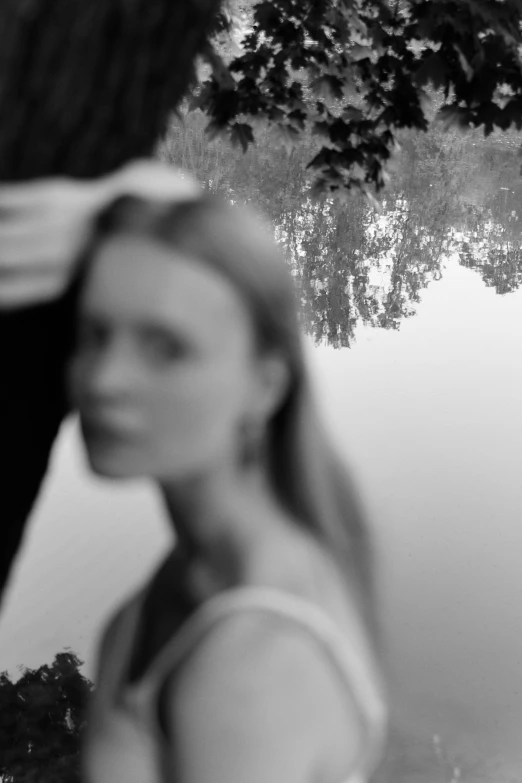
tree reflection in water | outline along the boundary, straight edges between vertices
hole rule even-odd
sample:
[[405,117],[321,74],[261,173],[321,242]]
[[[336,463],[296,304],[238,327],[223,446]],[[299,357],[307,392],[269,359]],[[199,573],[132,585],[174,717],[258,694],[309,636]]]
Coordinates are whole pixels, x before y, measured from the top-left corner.
[[[441,278],[449,256],[480,275],[485,284],[502,294],[516,290],[522,283],[522,182],[517,147],[522,140],[517,134],[500,134],[486,140],[477,133],[447,134],[434,126],[427,134],[404,133],[390,184],[380,215],[358,194],[349,195],[343,203],[326,200],[315,204],[305,194],[310,180],[304,167],[312,155],[313,138],[288,152],[276,146],[266,130],[260,130],[257,146],[245,155],[218,141],[209,144],[204,135],[204,119],[191,113],[172,128],[160,151],[161,156],[193,171],[206,187],[236,201],[251,201],[261,206],[274,224],[275,233],[298,284],[305,328],[316,340],[337,347],[349,347],[355,339],[357,327],[363,324],[386,329],[399,329],[402,321],[415,315],[425,287]],[[433,743],[410,725],[402,727],[393,717],[388,753],[373,782],[430,783],[437,780],[455,783],[461,780],[507,781],[503,760],[485,760],[481,750],[460,756],[444,738]]]
[[301,300],[304,329],[318,341],[337,347],[351,346],[358,324],[397,330],[402,320],[415,315],[423,289],[443,276],[444,262],[452,253],[463,265],[478,272],[486,284],[502,294],[516,290],[522,282],[522,238],[519,211],[522,189],[517,152],[518,134],[503,134],[485,141],[477,132],[464,135],[445,133],[435,126],[426,134],[403,133],[389,190],[385,194],[380,215],[360,194],[349,194],[343,202],[328,200],[313,203],[306,193],[310,180],[305,167],[313,152],[314,140],[310,138],[289,152],[275,144],[268,130],[260,128],[257,146],[244,155],[218,140],[210,143],[204,133],[205,118],[194,111],[175,121],[159,151],[161,157],[192,171],[206,187],[235,201],[252,201],[262,208],[274,224],[275,233],[296,280]]

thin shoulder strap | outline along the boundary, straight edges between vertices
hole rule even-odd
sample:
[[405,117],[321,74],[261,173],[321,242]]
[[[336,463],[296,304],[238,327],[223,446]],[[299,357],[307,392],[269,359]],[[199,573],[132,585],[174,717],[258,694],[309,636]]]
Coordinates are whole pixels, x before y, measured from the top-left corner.
[[161,651],[144,679],[151,686],[150,678],[154,676],[155,683],[162,682],[162,676],[172,672],[184,661],[199,642],[220,622],[230,616],[245,611],[258,611],[277,615],[305,629],[319,643],[339,673],[360,715],[365,735],[357,768],[363,780],[373,773],[382,753],[386,737],[387,712],[382,683],[369,651],[365,651],[360,628],[354,628],[353,636],[347,636],[323,610],[305,599],[275,588],[249,586],[224,591],[203,603],[166,645]]

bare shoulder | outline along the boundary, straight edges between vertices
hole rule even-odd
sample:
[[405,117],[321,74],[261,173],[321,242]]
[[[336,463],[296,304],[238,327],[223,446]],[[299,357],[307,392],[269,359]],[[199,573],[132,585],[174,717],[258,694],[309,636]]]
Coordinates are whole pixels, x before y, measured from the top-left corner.
[[326,653],[311,635],[280,618],[240,613],[221,621],[204,639],[168,686],[166,705],[168,730],[173,736],[175,779],[182,783],[245,783],[259,783],[279,779],[289,783],[319,779],[338,781],[348,774],[361,740],[356,707],[351,703],[348,690]]

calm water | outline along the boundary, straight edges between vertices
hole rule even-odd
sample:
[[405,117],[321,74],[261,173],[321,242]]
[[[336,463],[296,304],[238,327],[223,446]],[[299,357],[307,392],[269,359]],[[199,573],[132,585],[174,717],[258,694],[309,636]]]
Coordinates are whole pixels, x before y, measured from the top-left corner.
[[[403,322],[398,332],[359,327],[350,350],[308,344],[310,361],[327,425],[361,481],[380,545],[383,615],[387,630],[391,686],[398,723],[410,737],[410,745],[429,767],[433,733],[439,735],[446,757],[462,766],[464,780],[522,780],[522,753],[518,742],[522,719],[522,526],[519,519],[522,506],[522,292],[499,298],[478,276],[449,257],[444,263],[443,278],[425,289],[415,317]],[[52,470],[27,538],[6,603],[0,630],[0,668],[12,670],[19,664],[35,667],[52,660],[58,650],[69,645],[85,662],[85,672],[92,677],[93,650],[101,622],[122,597],[150,571],[170,539],[160,505],[147,486],[105,484],[87,476],[73,421],[65,426],[54,454]],[[444,780],[439,771],[413,775],[410,780]]]
[[[305,198],[306,149],[289,157],[261,143],[247,157],[207,144],[202,125],[186,125],[172,133],[165,156],[179,165],[190,147],[194,174],[207,186],[232,198],[256,200],[272,219],[301,292],[310,362],[326,424],[361,484],[379,545],[382,613],[387,637],[388,672],[393,710],[393,743],[381,783],[449,783],[453,780],[495,783],[522,781],[522,526],[519,519],[522,503],[522,181],[516,148],[482,146],[437,132],[406,138],[383,216],[376,216],[356,197],[342,206],[314,206]],[[0,624],[0,668],[16,673],[16,665],[39,667],[68,645],[85,661],[85,674],[93,677],[93,655],[101,623],[128,592],[145,579],[170,541],[160,502],[148,486],[103,484],[87,475],[73,420],[65,425],[54,454],[53,465],[15,573]]]

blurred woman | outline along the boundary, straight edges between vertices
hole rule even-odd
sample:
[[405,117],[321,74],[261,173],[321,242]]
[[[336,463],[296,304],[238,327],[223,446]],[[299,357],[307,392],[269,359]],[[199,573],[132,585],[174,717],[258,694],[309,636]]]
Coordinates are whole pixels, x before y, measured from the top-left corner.
[[148,477],[163,495],[175,542],[156,572],[112,617],[103,634],[98,658],[97,689],[91,704],[83,755],[85,783],[269,783],[343,783],[368,780],[379,760],[385,735],[386,711],[375,646],[370,547],[353,491],[327,441],[314,405],[304,360],[292,280],[267,230],[251,212],[207,195],[162,203],[132,196],[118,200],[101,215],[85,256],[74,354],[70,369],[71,398],[78,409],[88,460],[95,474],[116,479]]

